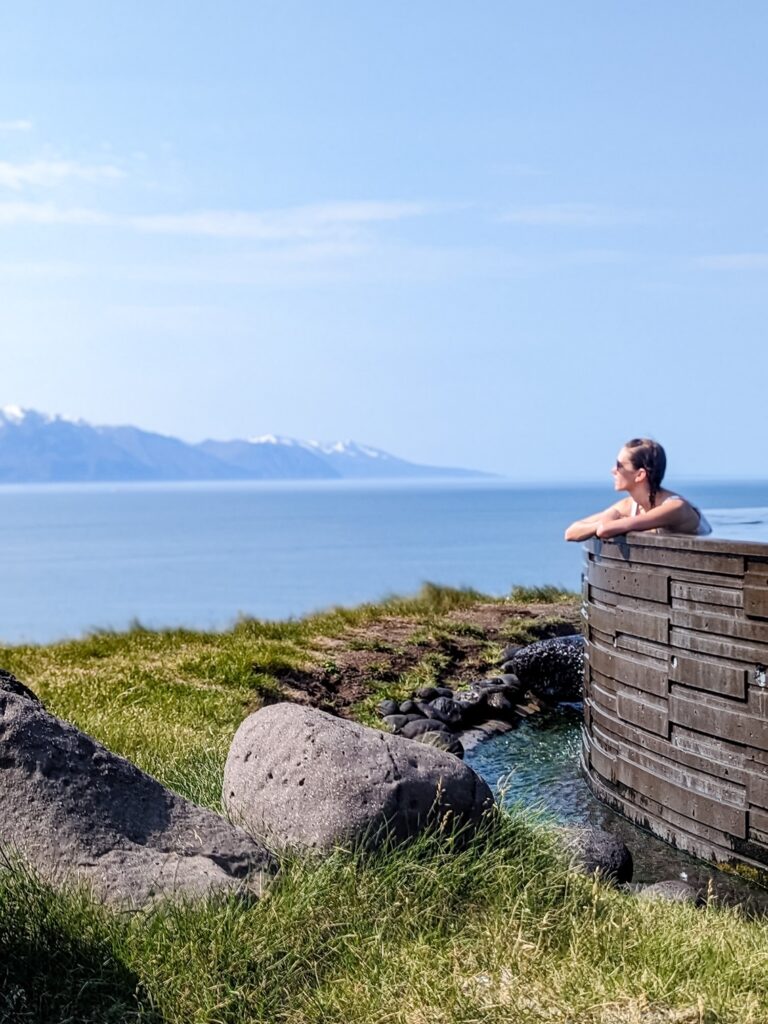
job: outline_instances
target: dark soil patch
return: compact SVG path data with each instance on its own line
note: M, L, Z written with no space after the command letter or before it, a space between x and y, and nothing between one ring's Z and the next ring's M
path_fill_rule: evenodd
M497 603L479 604L471 608L454 611L429 624L407 617L386 617L364 627L353 627L336 637L319 637L313 642L313 659L300 668L288 668L274 673L282 698L345 716L350 708L381 687L398 682L405 673L415 670L427 658L439 666L440 684L457 684L484 676L498 668L500 652L510 642L540 639L579 632L581 624L578 602L557 604L512 605Z

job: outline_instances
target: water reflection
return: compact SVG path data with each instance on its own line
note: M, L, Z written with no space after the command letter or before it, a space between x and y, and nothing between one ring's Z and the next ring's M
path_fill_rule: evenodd
M632 852L634 863L634 882L644 883L680 878L705 892L711 887L717 897L725 902L737 901L768 914L768 892L677 850L641 829L595 799L580 774L579 763L581 709L580 705L562 705L554 711L527 719L515 730L483 742L467 753L466 761L488 782L503 805L521 804L538 810L558 823L593 826L619 835Z

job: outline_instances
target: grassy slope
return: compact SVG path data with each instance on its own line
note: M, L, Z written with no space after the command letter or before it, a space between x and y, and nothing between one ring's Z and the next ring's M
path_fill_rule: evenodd
M742 920L732 911L648 905L567 873L553 851L549 834L527 818L505 815L463 852L452 850L450 837L439 837L365 861L341 853L318 865L288 863L266 899L251 907L236 903L175 907L128 919L92 905L82 896L52 892L18 868L0 875L0 1021L318 1022L589 1021L718 1021L751 1024L768 1021L768 926ZM135 761L181 793L214 807L218 804L222 765L231 736L245 713L278 688L275 671L304 664L317 637L334 637L396 617L412 619L415 638L459 630L453 611L478 605L480 595L428 587L419 597L282 624L244 622L223 636L188 632L104 634L57 646L1 650L0 663L32 686L52 709ZM387 682L385 690L434 677L441 667L432 655L404 681ZM540 592L516 593L516 601L559 596ZM526 635L527 623L511 623L507 636Z

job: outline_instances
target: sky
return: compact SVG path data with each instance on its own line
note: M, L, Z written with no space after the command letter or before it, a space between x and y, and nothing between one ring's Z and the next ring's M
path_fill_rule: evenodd
M674 477L768 478L768 166L766 42L768 7L762 0L627 3L616 0L461 0L256 0L27 3L3 4L0 32L0 401L106 424L127 423L192 440L277 434L307 439L355 439L417 462L480 468L523 481L606 480L618 449L628 437L650 434L665 444Z

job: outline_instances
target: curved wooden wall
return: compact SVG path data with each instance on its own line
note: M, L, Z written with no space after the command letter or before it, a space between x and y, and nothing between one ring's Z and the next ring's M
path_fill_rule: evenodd
M768 545L703 538L636 533L611 541L592 540L585 545L584 606L587 628L583 745L584 770L590 787L599 798L669 842L707 860L744 862L764 868L768 863Z

